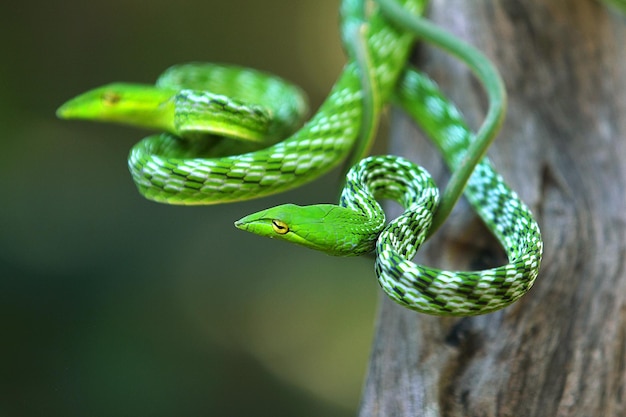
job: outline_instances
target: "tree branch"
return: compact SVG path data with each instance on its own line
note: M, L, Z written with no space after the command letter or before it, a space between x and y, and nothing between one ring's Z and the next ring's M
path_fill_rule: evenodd
M489 153L497 168L537 215L545 242L543 267L534 288L521 301L502 311L480 317L456 319L429 317L403 309L385 298L381 304L371 361L359 416L626 416L626 160L626 32L623 19L596 2L585 0L476 0L434 0L431 9L432 19L482 50L495 61L508 87L509 110L502 132ZM463 200L447 223L421 251L418 262L449 269L478 269L505 262L501 250ZM419 66L427 70L455 100L475 128L486 110L484 94L467 69L439 52L423 48ZM403 155L426 166L442 185L447 176L438 156L403 115L395 116L390 153Z

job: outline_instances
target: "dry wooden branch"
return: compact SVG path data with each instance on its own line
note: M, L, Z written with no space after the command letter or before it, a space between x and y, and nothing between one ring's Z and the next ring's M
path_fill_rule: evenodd
M449 319L425 316L405 310L386 299L382 302L360 416L626 416L626 141L626 20L592 0L434 0L429 15L437 22L481 49L495 62L507 84L509 109L504 128L489 154L508 182L536 212L546 245L543 267L534 289L519 302L501 312L475 318ZM446 225L421 252L420 262L446 268L481 268L502 261L502 254L464 202ZM439 53L424 48L418 64L436 78L476 127L486 106L481 89L462 65ZM404 155L427 166L443 185L443 169L436 154L405 117L395 117L391 152Z

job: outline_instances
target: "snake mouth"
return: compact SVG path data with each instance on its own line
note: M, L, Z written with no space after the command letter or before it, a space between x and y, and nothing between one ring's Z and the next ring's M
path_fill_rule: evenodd
M268 229L268 226L271 226L271 220L267 213L268 210L264 210L246 216L234 222L235 227L241 230L247 231L259 234L259 231L264 231Z
M234 222L234 226L241 230L247 231L248 227L248 223L247 223L241 219Z

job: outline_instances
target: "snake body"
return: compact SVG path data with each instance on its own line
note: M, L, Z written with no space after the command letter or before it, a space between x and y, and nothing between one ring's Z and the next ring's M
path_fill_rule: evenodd
M412 22L398 17L395 25L387 20L389 0L379 0L380 7L366 8L363 0L342 1L343 38L350 59L326 100L308 122L300 127L306 105L297 88L272 76L234 67L195 63L175 66L166 71L154 85L111 84L86 93L64 104L58 111L59 117L121 122L165 131L141 140L130 152L129 168L140 193L149 199L170 204L217 204L267 196L310 182L346 159L361 137L357 158L366 150L382 105L392 97L421 124L439 148L453 172L472 172L464 194L505 248L510 264L486 271L452 272L417 265L410 260L432 230L433 216L448 210L452 199L446 199L446 209L441 210L438 191L427 172L404 159L392 156L369 157L358 162L349 172L339 205L325 204L301 207L291 204L275 207L247 216L236 223L237 227L265 236L280 238L335 255L358 255L376 250L376 271L380 285L392 299L409 308L434 315L472 315L490 312L508 305L524 294L535 280L543 252L539 229L529 210L486 159L467 168L468 160L479 161L485 150L468 152L477 142L454 107L427 76L405 66L408 52L417 30L405 30ZM386 225L384 213L376 199L396 199L405 209L403 215ZM424 0L399 0L400 13L415 17L424 10ZM460 179L455 188L459 194L465 182Z
M539 227L530 210L495 170L488 158L483 158L470 177L464 194L479 216L496 237L506 252L509 264L481 271L448 271L417 265L411 261L423 239L416 231L421 231L413 210L408 209L379 235L376 247L376 271L380 285L392 299L404 306L427 314L465 316L488 313L505 307L523 296L532 286L538 274L543 252L543 244ZM450 103L432 80L417 72L407 72L398 91L398 100L428 134L445 157L446 162L452 170L457 169L474 137L456 107ZM413 97L424 97L417 103Z
M507 253L509 263L500 267L478 271L447 271L416 264L411 261L426 238L439 202L439 193L429 174L421 168L403 158L387 155L365 158L350 170L338 206L326 205L303 206L283 205L251 214L236 222L237 227L261 235L285 240L336 255L345 256L358 255L376 250L375 270L380 285L390 298L407 308L432 315L465 316L484 314L503 308L517 300L531 288L538 274L543 248L540 230L529 209L508 186L486 157L477 165L466 187L465 195L481 218L498 239ZM402 78L398 99L416 120L420 121L444 155L451 169L455 169L462 160L473 137L455 106L447 100L433 81L417 71L407 71ZM390 199L402 204L405 212L385 226L385 216L376 199ZM422 97L417 104L414 97Z
M130 171L140 193L149 199L170 204L216 204L266 196L294 188L317 178L339 164L349 154L357 139L362 112L361 78L356 60L350 59L323 104L306 124L286 139L266 148L230 156L214 157L209 151L199 157L189 157L197 146L170 134L153 135L139 142L131 151L128 161ZM369 28L367 42L373 65L371 69L380 95L384 101L389 97L404 65L414 36L389 25L377 10L367 19ZM157 82L157 86L164 86L168 89L174 84L184 88L202 88L202 77L186 76L196 64L177 66ZM61 117L99 119L93 112L83 116L84 97L79 97L67 103L57 112ZM355 19L353 9L359 9L360 1L346 0L342 5L345 21ZM403 4L409 13L421 14L425 2L421 0L403 0ZM246 85L230 84L237 89L246 89ZM128 123L133 123L135 115L128 118ZM283 100L278 96L273 100Z

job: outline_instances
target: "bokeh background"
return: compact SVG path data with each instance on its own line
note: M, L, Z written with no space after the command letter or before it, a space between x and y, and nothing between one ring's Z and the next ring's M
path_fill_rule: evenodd
M144 200L136 191L126 168L127 152L146 132L118 126L56 120L55 109L67 99L90 88L113 81L152 82L160 72L172 64L190 61L228 62L273 72L294 82L308 92L313 110L320 104L345 63L337 27L338 0L149 0L62 0L6 1L0 5L1 62L0 68L0 417L33 416L354 416L367 364L378 293L371 258L340 259L247 234L234 228L233 221L253 211L284 202L304 204L336 201L337 172L299 190L263 200L221 206L189 207L166 206Z

